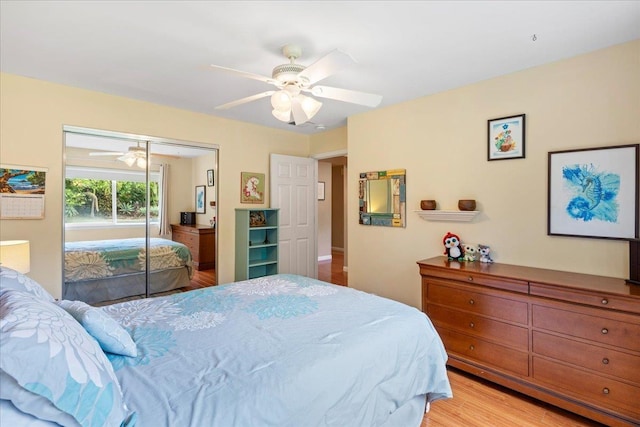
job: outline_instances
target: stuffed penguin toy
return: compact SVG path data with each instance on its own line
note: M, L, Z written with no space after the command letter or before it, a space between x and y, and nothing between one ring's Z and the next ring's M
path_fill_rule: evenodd
M449 232L443 237L443 243L445 247L445 251L444 253L450 259L462 260L462 253L460 245L460 238L456 235Z

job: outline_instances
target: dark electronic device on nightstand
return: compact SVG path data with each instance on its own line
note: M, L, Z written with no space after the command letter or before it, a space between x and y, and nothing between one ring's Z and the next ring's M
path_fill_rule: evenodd
M181 212L180 215L180 225L195 225L196 223L196 213L194 212Z

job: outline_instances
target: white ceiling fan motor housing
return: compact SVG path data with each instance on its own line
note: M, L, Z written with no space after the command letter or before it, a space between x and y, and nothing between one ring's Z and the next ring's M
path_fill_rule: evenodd
M272 72L272 78L285 85L293 83L302 86L308 85L308 81L305 81L306 79L300 77L299 73L303 71L306 67L303 65L295 63L294 61L301 56L301 48L298 46L289 44L284 46L282 49L284 56L288 58L291 62L287 64L277 65Z

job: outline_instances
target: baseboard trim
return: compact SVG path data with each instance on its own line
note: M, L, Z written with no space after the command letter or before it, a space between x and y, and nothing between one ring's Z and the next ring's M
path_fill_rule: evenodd
M332 260L332 255L326 255L324 256L319 256L318 258L318 262L323 261Z
M343 272L348 272L348 266L343 266Z
M338 247L331 247L332 252L333 251L340 252L344 252L344 248Z

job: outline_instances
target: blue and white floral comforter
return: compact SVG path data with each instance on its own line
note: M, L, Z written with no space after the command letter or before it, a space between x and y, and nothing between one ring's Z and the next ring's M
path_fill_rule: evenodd
M65 242L65 283L96 279L107 278L115 276L138 273L146 270L146 255L145 238L131 238L123 239ZM183 244L162 238L150 238L150 271L162 270L186 266L189 270L189 276L191 276L191 254L188 248Z
M124 392L125 402L138 416L138 426L149 426L373 426L383 424L396 409L422 395L429 401L452 396L444 365L447 357L440 339L428 318L421 312L409 306L355 290L293 275L277 275L162 297L131 301L101 308L130 332L137 346L138 357L108 355Z

